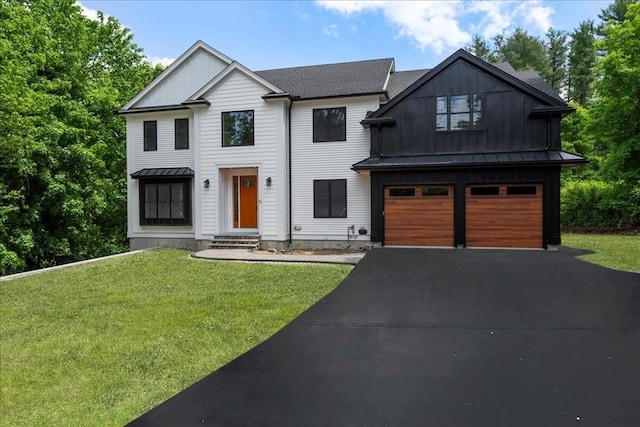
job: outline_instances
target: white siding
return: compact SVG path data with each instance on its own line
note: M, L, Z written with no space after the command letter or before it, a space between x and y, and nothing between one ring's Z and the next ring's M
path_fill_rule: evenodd
M360 121L365 118L367 112L375 110L379 107L378 97L355 97L350 98L294 102L292 114L292 177L292 219L294 240L347 240L347 227L355 225L357 240L369 240L371 230L370 217L370 179L368 174L358 173L350 169L353 164L368 157L370 149L370 141L369 130L362 127ZM313 205L313 183L314 179L347 179L347 218L314 218ZM346 107L347 133L347 141L323 142L313 143L313 126L312 109L328 107ZM368 230L367 236L358 236L358 230L361 226Z
M156 87L133 106L137 108L142 107L160 106L171 105L177 105L182 103L201 88L229 65L210 53L202 49L198 49L193 55L178 68L176 69Z
M130 174L144 168L167 168L184 167L195 168L194 153L194 126L193 113L189 110L174 112L152 113L130 115L126 116L127 124L127 167L128 189L128 237L193 237L195 229L191 226L179 227L140 226L139 207L139 189L138 180L130 178ZM189 149L175 150L175 138L174 127L176 118L189 118ZM144 151L143 142L143 122L149 120L157 120L157 151ZM195 200L194 193L199 187L192 183L192 220L195 213Z
M284 192L286 182L283 178L285 136L282 129L284 109L282 102L267 103L261 97L269 92L262 86L242 73L234 71L218 85L207 97L211 104L201 115L201 140L200 155L198 160L202 180L209 179L212 186L208 189L201 189L201 230L203 238L231 231L223 228L224 221L220 216L227 215L230 207L224 204L225 193L223 189L226 184L221 179L228 168L258 168L258 197L259 201L258 226L263 239L268 240L284 240L284 222L281 217L284 213L284 201L280 195ZM222 147L221 122L221 112L254 110L254 146ZM265 181L267 177L272 177L272 187L267 187Z

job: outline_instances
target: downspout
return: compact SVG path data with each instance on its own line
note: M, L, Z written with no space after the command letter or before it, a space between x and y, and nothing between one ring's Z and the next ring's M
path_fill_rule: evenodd
M287 164L288 172L288 217L289 221L288 226L288 247L291 248L293 247L292 240L292 173L292 137L291 133L292 129L291 115L292 107L294 100L298 98L298 97L289 96L288 117L288 166Z
M377 149L378 158L379 157L384 157L381 151L382 143L382 136L381 125L379 122L377 125L378 134Z

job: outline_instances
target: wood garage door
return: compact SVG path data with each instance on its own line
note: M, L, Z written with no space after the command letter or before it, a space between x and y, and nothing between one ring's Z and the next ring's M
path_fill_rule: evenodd
M402 186L402 187L385 187L385 206L384 210L385 232L385 245L420 246L454 246L454 211L453 186Z
M471 185L466 187L466 247L512 247L539 248L543 247L543 219L542 184L531 184L527 185L515 184L502 184L498 185Z

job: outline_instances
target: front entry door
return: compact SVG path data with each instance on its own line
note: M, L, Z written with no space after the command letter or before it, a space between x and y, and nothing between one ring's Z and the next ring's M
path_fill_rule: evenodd
M258 228L257 179L257 175L246 175L244 176L233 176L234 196L234 228Z

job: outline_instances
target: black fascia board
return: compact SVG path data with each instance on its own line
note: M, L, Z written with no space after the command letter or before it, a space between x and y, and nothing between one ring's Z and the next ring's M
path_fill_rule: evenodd
M576 111L576 109L572 107L568 106L544 106L535 108L530 112L529 117L544 117L556 115L566 116Z
M122 115L140 113L169 111L184 110L189 108L181 103L176 105L159 106L151 107L146 107L134 108L123 110L119 110L115 111L115 115Z

